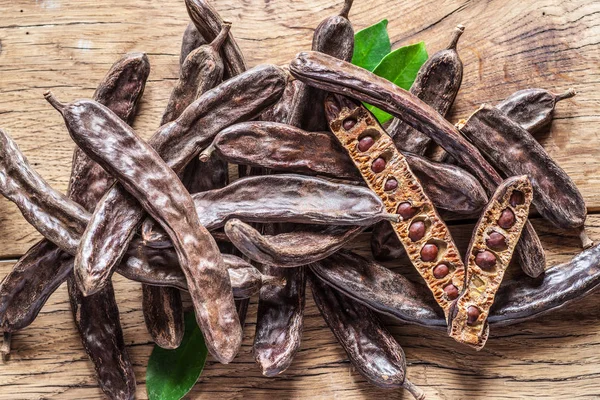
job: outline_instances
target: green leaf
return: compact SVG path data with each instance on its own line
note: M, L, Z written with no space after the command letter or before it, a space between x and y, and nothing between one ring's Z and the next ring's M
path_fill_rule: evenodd
M428 57L424 42L423 42L399 48L385 56L372 72L377 75L386 79L392 82L405 90L409 90L415 79L421 66L424 64ZM393 117L371 105L366 106L376 117L382 125Z
M359 31L355 34L354 51L352 59L352 64L359 66L372 72L379 63L391 50L391 45L387 30L388 19L384 19L378 23Z
M197 325L194 312L185 313L185 333L181 344L177 349L168 350L155 346L149 359L146 376L147 392L150 400L179 400L189 392L197 381L204 367L208 352L202 333Z

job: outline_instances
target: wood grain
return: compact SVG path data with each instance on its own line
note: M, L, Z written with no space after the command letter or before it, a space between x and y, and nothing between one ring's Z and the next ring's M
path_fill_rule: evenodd
M597 161L600 155L600 135L596 132L600 117L600 2L555 0L527 1L410 1L356 0L349 17L357 30L386 18L394 47L424 40L430 54L447 45L453 26L462 22L467 28L457 48L465 65L463 84L450 117L453 122L465 117L482 102L496 103L517 89L538 86L560 92L572 86L579 92L575 98L560 103L552 129L540 136L542 144L577 183L592 214L600 210L600 190ZM33 2L0 0L0 126L10 132L36 169L57 189L66 190L73 145L58 114L43 100L42 92L51 88L62 101L91 96L98 81L120 54L130 51L146 51L153 67L134 129L148 138L156 127L177 75L180 39L188 18L182 1L140 1L40 0ZM600 394L599 309L600 294L596 293L550 316L513 327L494 329L486 348L479 353L459 345L442 333L388 322L409 359L409 377L433 399L599 398ZM410 395L399 391L385 392L370 386L353 369L309 298L302 347L291 368L279 378L263 378L250 355L257 304L251 303L241 356L228 366L210 362L189 398L406 398ZM56 291L33 325L13 337L14 353L8 364L0 366L0 399L94 399L102 397L71 320L65 286ZM310 47L312 32L321 19L340 10L342 1L308 0L214 0L215 7L228 19L250 66L268 62L284 65L299 51ZM117 277L115 282L123 326L139 384L138 398L146 398L144 380L147 360L152 348L142 317L139 285ZM0 259L20 255L40 237L9 202L0 199ZM565 261L578 251L576 238L535 219L551 263ZM472 225L450 227L464 252ZM592 239L600 240L600 215L591 215L587 224ZM368 254L368 233L351 247ZM12 262L0 264L0 276L9 272Z

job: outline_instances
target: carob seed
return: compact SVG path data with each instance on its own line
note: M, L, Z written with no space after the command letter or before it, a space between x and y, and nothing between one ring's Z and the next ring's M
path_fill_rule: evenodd
M480 312L478 308L474 306L469 306L467 310L467 324L470 325L474 325L477 321L480 314Z
M501 251L506 249L507 245L505 236L498 232L493 231L495 232L490 233L490 234L486 240L486 245L490 248L497 251Z
M353 128L356 124L357 123L356 119L352 118L348 118L344 120L342 125L345 130L349 130Z
M390 191L394 190L398 187L398 183L396 179L392 178L391 178L387 180L384 186L384 190L386 191Z
M359 140L358 147L359 151L364 152L366 151L373 146L374 142L374 139L370 136L365 136Z
M523 192L519 191L515 191L511 194L509 202L511 206L516 207L517 205L521 205L525 203L525 198Z
M438 254L438 246L434 244L428 243L429 244L425 244L421 250L421 259L426 262L434 261L437 258Z
M400 204L399 205L397 209L397 214L399 215L405 220L412 218L417 212L418 210L409 203L408 202L404 202Z
M491 252L487 250L483 250L485 251L481 251L476 255L475 260L475 264L479 266L481 268L485 270L489 270L493 268L496 264L496 256Z
M378 173L382 172L385 168L386 164L386 160L381 157L378 157L372 164L371 168L373 172Z
M441 279L448 275L450 271L449 267L445 264L438 264L433 270L433 274L436 279Z
M508 229L512 227L515 223L516 221L514 213L509 209L508 208L503 210L498 220L498 225L504 229Z
M410 225L409 230L409 238L414 242L418 241L418 240L422 239L425 234L426 229L425 224L423 221L415 221Z
M459 293L457 287L452 284L450 284L446 286L443 289L448 299L453 300L457 298Z

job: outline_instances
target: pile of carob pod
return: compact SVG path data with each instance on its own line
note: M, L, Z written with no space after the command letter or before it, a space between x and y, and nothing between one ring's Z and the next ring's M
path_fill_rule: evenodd
M128 54L116 62L98 87L93 99L62 103L49 91L44 96L61 115L76 146L67 196L54 190L33 170L12 139L1 129L0 192L19 207L24 217L45 237L23 256L0 284L0 328L4 333L3 354L10 352L10 335L30 325L52 292L66 279L74 318L85 349L96 368L99 385L109 398L127 399L135 397L135 377L124 343L111 280L113 271L142 284L144 321L157 346L178 348L184 332L181 291L188 291L210 354L223 364L233 360L240 347L248 299L258 294L258 314L253 348L256 361L265 376L276 376L287 369L300 345L307 280L319 310L358 372L373 384L386 388L406 388L418 399L424 394L406 378L406 363L402 349L377 316L379 312L411 324L446 330L455 340L478 349L484 346L491 326L512 324L544 314L592 291L600 280L600 247L593 246L583 230L587 207L571 179L548 155L533 135L550 124L556 103L575 94L572 90L560 95L541 89L521 90L495 106L484 105L455 126L444 118L460 88L463 67L456 48L462 25L449 35L449 47L432 55L422 67L410 92L349 63L353 53L354 32L348 17L352 0L347 0L340 14L325 19L315 30L311 51L300 52L287 66L261 65L248 69L229 27L206 0L185 0L191 21L183 36L179 75L158 129L146 143L130 127L151 68L145 54ZM578 231L585 249L569 263L546 268L544 249L527 219L531 203L540 215L558 228ZM377 261L408 257L427 285L408 280L400 274L343 248L362 232L372 228L372 254ZM479 217L467 253L460 255L444 220ZM514 252L517 265L530 277L501 282ZM383 128L361 102L376 106L396 117ZM229 184L228 163L237 164L240 178Z

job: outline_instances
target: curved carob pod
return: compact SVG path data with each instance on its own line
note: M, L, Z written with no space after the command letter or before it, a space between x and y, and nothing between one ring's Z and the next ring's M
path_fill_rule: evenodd
M575 96L576 92L572 88L563 93L557 94L544 89L536 88L531 88L517 91L495 106L498 109L514 122L518 124L524 129L533 134L537 133L551 124L554 111L557 102Z
M116 117L108 108L90 100L81 100L67 105L59 103L49 92L44 96L62 115L71 136L78 146L116 178L131 195L130 202L139 201L142 207L162 225L173 241L181 267L184 272L195 308L197 322L201 327L210 353L220 362L228 363L235 357L241 344L242 334L233 299L229 278L223 267L222 257L213 238L201 224L195 211L192 199L175 173L148 144L138 137L133 130Z
M502 178L474 146L462 136L458 130L428 105L410 93L364 69L317 52L302 52L297 55L290 65L291 74L306 83L321 89L343 94L376 106L402 120L413 128L426 134L463 166L481 183L489 196L502 181ZM536 277L543 273L545 268L545 255L538 236L531 225L527 222L517 248L517 256L522 269L529 276Z
M508 176L523 175L529 176L534 190L534 196L533 203L540 215L557 227L563 229L574 229L578 231L584 248L590 247L593 243L586 233L584 227L587 211L583 197L572 180L566 173L548 154L540 144L524 129L505 115L498 109L484 104L465 121L461 121L458 125L461 132L486 155L496 168Z
M389 389L406 388L415 399L424 400L425 396L421 390L406 378L406 362L404 351L378 318L370 309L331 288L314 276L309 275L309 282L315 303L327 324L345 351L352 365L371 383L382 388Z
M312 43L312 50L323 53L348 62L352 59L354 47L354 30L347 16L354 0L345 0L344 5L339 14L327 18L320 23L315 30ZM308 85L301 82L294 98L294 103L287 121L291 125L303 128L309 131L327 130L327 123L322 106L326 92Z
M205 146L211 141L214 135L230 124L253 118L279 98L286 84L287 76L280 68L263 64L225 82L204 94L190 105L176 120L160 127L148 142L176 173L181 172L187 163ZM115 185L105 195L99 203L82 237L80 262L75 264L75 270L85 270L87 277L85 292L92 293L100 288L107 280L123 255L139 223L146 214L137 202L133 201L121 185Z
M186 6L190 18L197 29L207 42L213 41L221 31L223 27L223 20L211 4L206 0L185 0ZM225 68L225 78L228 79L238 75L246 71L246 67L243 55L231 32L229 32L226 40L223 45L222 51Z
M448 328L449 335L459 342L470 345L479 350L485 345L489 334L487 319L497 291L512 258L513 252L529 214L529 208L533 198L533 189L526 175L509 178L498 187L476 225L465 259L468 271L465 289L453 304L449 315ZM449 268L441 264L433 272L439 276L446 274Z
M193 22L189 22L182 36L182 41L180 53L179 64L181 66L183 65L187 57L191 52L199 47L208 43L200 33Z
M424 285L414 283L385 267L349 251L340 251L327 258L311 264L311 271L331 286L372 309L407 323L438 329L447 329L447 324L441 309L426 293L427 289ZM581 252L568 262L550 267L543 276L537 279L522 277L502 282L487 320L490 326L501 326L512 325L536 318L563 307L578 299L582 298L600 287L600 244Z
M225 233L240 252L253 261L281 268L299 267L321 259L333 254L361 233L364 227L316 226L310 225L303 227L297 224L293 231L274 235L264 235L249 225L237 219L230 219L225 226Z
M269 223L284 222L325 225L356 226L369 226L381 220L398 221L397 215L388 213L381 199L369 189L355 185L336 183L324 179L288 174L254 176L240 179L223 188L195 194L193 196L196 210L201 222L207 229L211 230L223 227L228 219L237 218L245 222ZM165 235L154 224L145 225L142 230L142 236L146 245L157 248L168 246Z
M396 149L392 140L381 127L373 115L360 103L338 94L329 94L325 101L325 111L331 130L345 148L368 185L382 200L390 213L397 213L402 219L393 225L394 230L406 250L411 261L430 289L438 303L447 315L451 304L458 296L464 285L465 269L455 244L449 231L417 179L412 173L405 158ZM447 265L449 273L442 277L436 275L435 270L441 265Z
M211 43L191 50L180 65L179 78L172 92L160 124L163 125L176 119L191 103L208 90L214 87L222 81L224 67L220 49L230 30L232 24L224 22L220 33ZM182 340L185 328L181 296L177 289L142 285L144 321L155 343L161 347L170 349L178 347ZM227 165L220 162L203 165L195 157L185 168L182 174L182 181L187 190L191 193L202 189L198 187L205 183L212 183L212 178L223 178L221 171L227 172ZM183 37L181 55L189 50L183 46L189 44L199 33L195 28L186 30L185 34L193 35L192 39ZM211 166L218 170L214 175Z
M462 83L463 65L457 52L456 47L459 39L465 28L461 24L454 29L451 41L446 49L436 52L422 65L416 78L410 89L411 93L429 105L443 117L447 115L454 101ZM431 138L408 125L400 119L395 118L386 130L394 139L394 143L399 150L409 151L419 155L425 155L431 143Z

